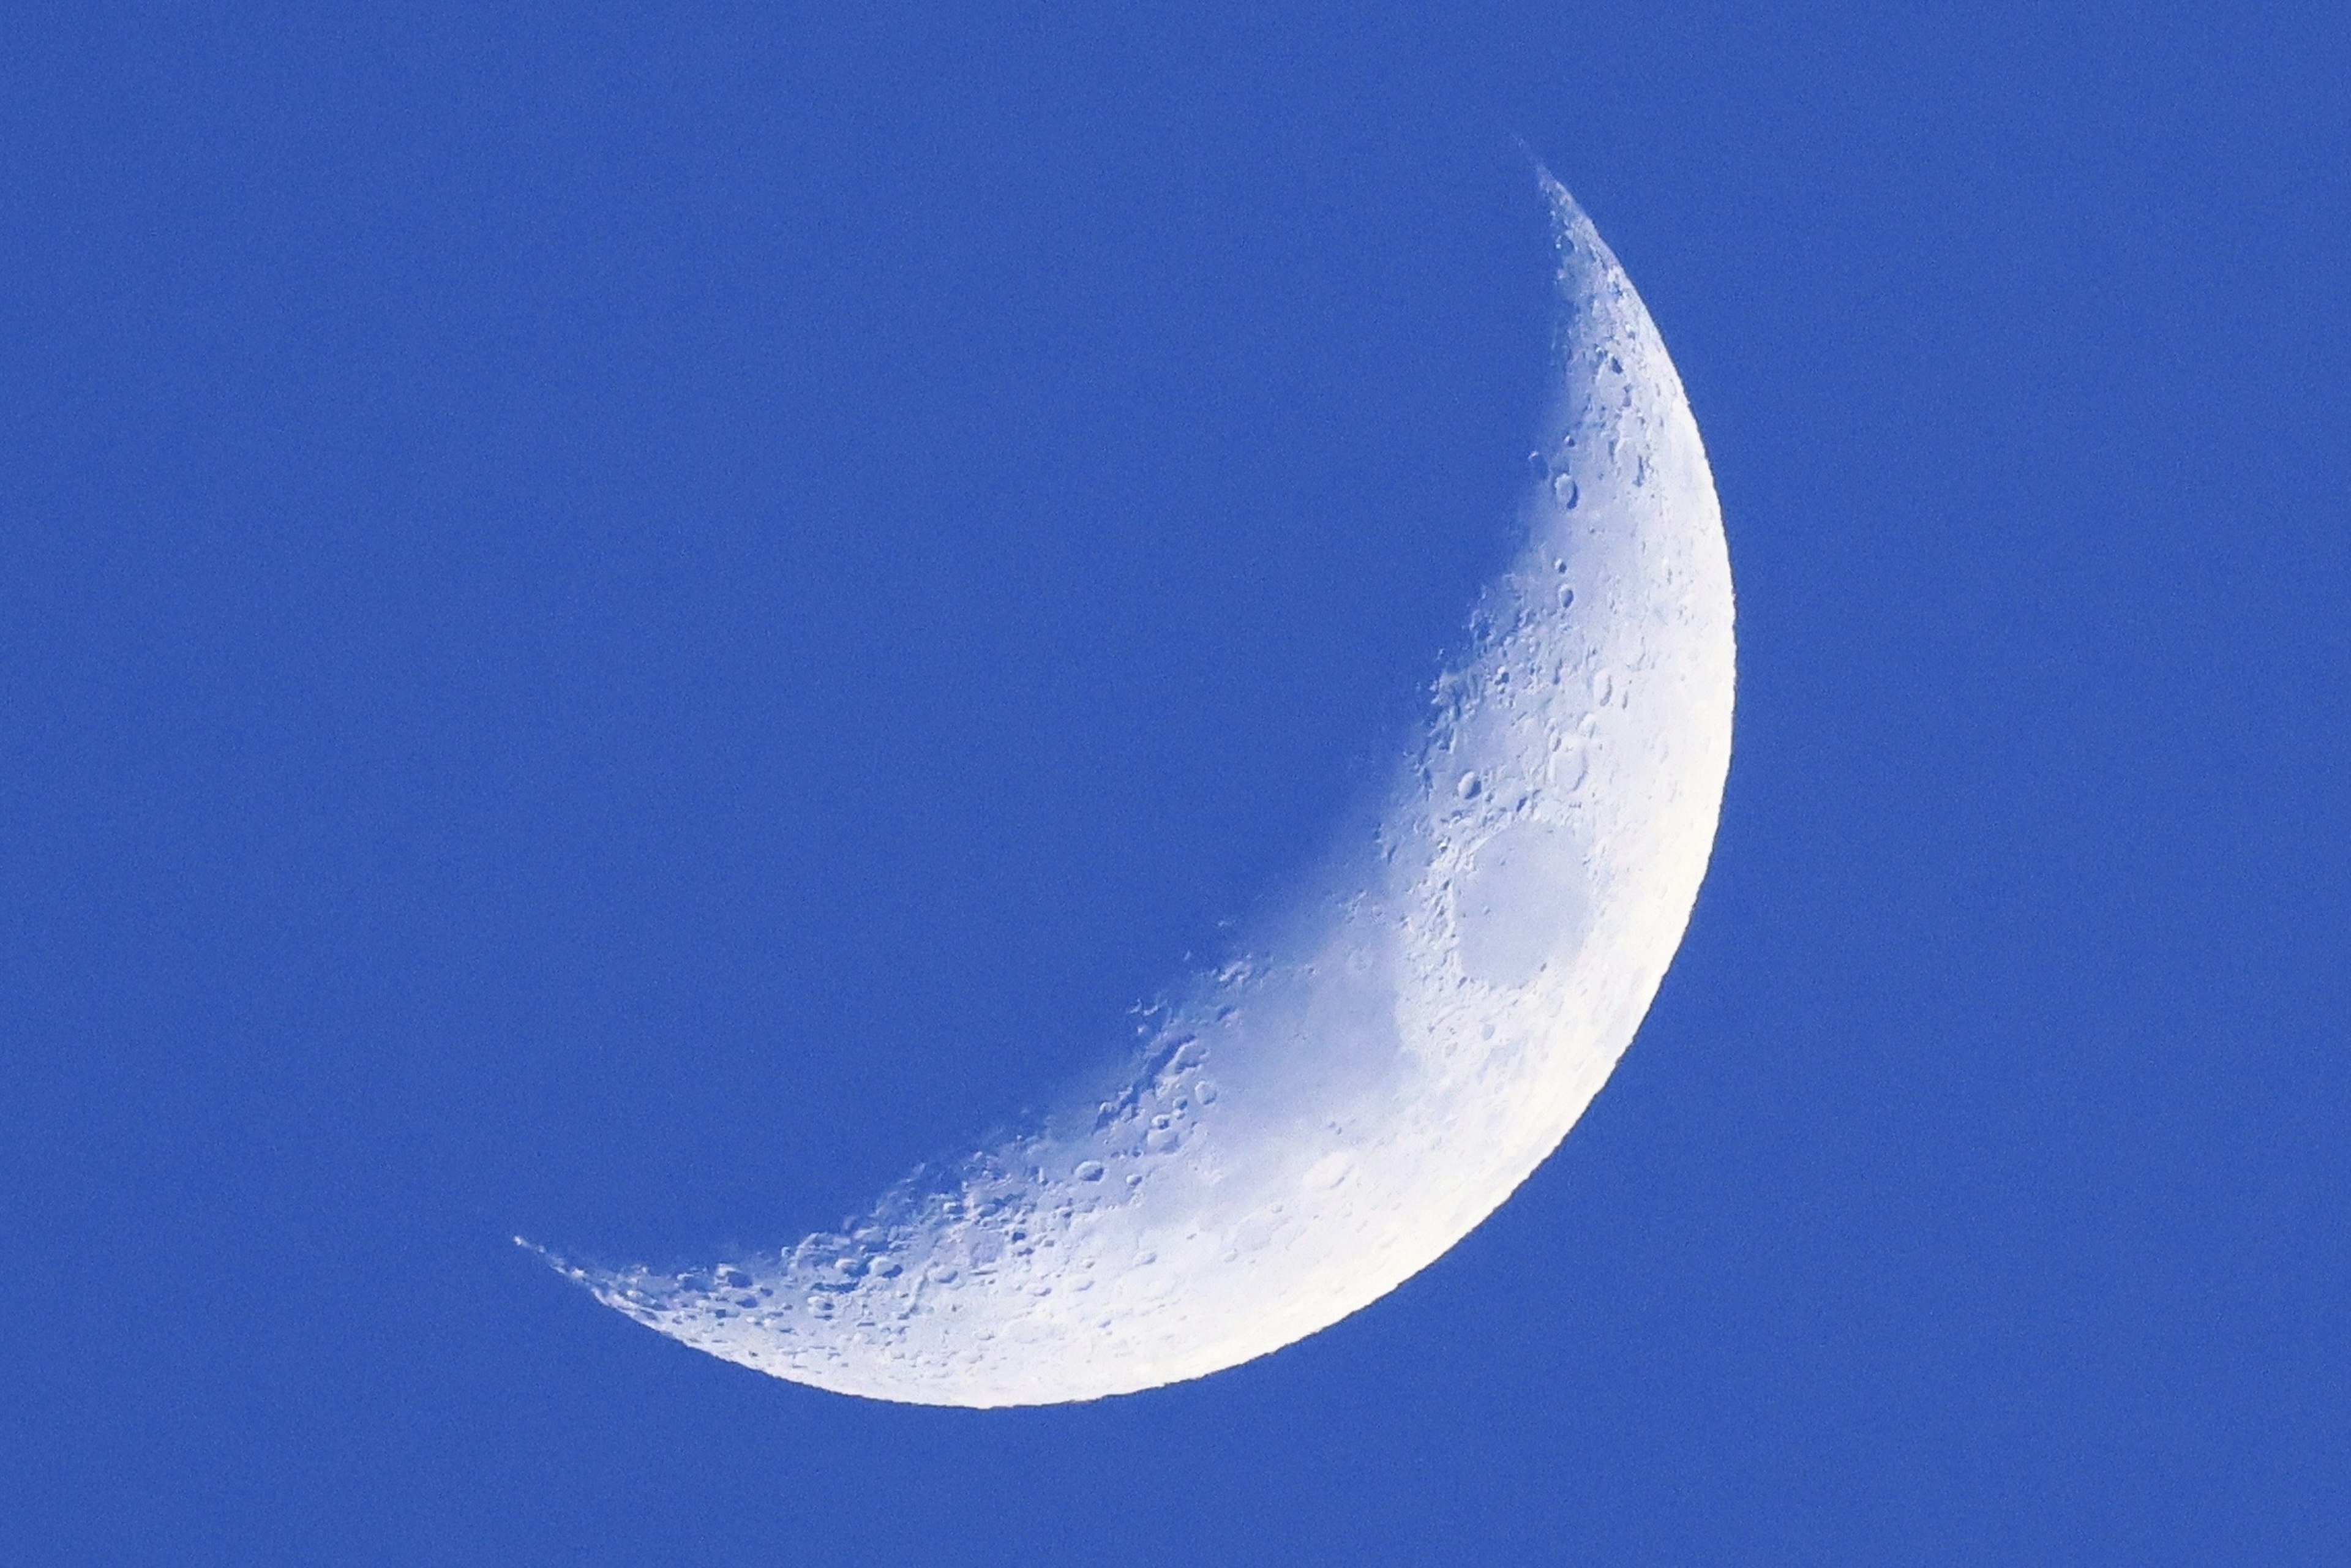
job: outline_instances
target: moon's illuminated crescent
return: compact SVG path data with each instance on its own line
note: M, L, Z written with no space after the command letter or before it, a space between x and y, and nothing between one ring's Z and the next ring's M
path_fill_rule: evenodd
M1062 1112L939 1173L919 1172L841 1230L682 1274L556 1265L609 1305L700 1350L779 1377L882 1400L983 1406L1083 1400L1193 1378L1272 1352L1371 1303L1440 1256L1499 1205L1564 1137L1632 1039L1683 936L1708 862L1729 758L1734 676L1732 584L1712 477L1684 391L1646 308L1578 205L1545 173L1559 254L1556 398L1542 425L1522 549L1475 610L1469 650L1437 684L1433 713L1374 824L1334 855L1312 896L1218 970L1192 977L1150 1013L1143 1052L1120 1079L1070 1096Z

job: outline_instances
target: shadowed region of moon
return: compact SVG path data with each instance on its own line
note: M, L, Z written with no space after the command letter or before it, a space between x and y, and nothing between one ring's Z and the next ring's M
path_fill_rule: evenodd
M691 1346L777 1376L879 1399L984 1406L1082 1400L1191 1378L1270 1353L1374 1301L1442 1254L1504 1200L1567 1134L1635 1034L1685 930L1709 856L1729 754L1734 672L1731 580L1712 479L1682 386L1645 307L1580 208L1545 174L1559 255L1555 395L1541 422L1520 549L1475 608L1468 650L1437 680L1431 715L1373 824L1343 839L1304 895L1214 969L1180 983L1145 1011L1135 1056L1114 1077L1077 1086L1040 1124L909 1177L838 1230L682 1273L549 1261L607 1304Z

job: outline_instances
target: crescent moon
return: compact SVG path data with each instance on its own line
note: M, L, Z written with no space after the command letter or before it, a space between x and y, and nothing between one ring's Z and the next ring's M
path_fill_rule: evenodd
M1541 423L1521 549L1475 608L1467 651L1436 682L1432 712L1374 821L1343 841L1305 897L1219 968L1190 977L1144 1014L1144 1040L1117 1077L1079 1088L1057 1113L943 1169L918 1171L838 1231L681 1273L549 1261L609 1306L699 1350L782 1378L873 1399L977 1407L1080 1401L1195 1378L1270 1353L1366 1306L1438 1258L1502 1203L1566 1135L1634 1036L1681 940L1708 863L1729 761L1734 684L1733 591L1718 500L1695 419L1655 324L1620 266L1566 190L1542 172L1558 254L1555 396Z

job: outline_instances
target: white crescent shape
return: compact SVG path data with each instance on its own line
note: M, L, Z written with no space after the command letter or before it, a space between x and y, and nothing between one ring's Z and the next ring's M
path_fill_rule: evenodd
M1499 1205L1565 1136L1635 1033L1685 930L1710 852L1729 757L1734 677L1733 594L1716 491L1685 392L1646 308L1580 208L1546 172L1559 256L1558 393L1544 421L1523 549L1475 611L1469 651L1437 682L1433 713L1374 826L1334 855L1314 896L1221 969L1195 977L1146 1013L1144 1048L1118 1082L942 1172L918 1172L841 1230L681 1275L552 1263L609 1305L699 1350L779 1377L883 1400L986 1407L1083 1400L1194 1378L1268 1354L1366 1306L1440 1256Z

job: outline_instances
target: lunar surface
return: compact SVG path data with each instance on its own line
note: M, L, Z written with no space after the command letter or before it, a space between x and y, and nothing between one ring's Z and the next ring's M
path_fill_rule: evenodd
M1041 1124L907 1179L840 1229L679 1274L549 1260L609 1306L699 1350L778 1377L883 1400L987 1407L1092 1399L1196 1377L1272 1352L1373 1302L1439 1257L1504 1201L1569 1132L1632 1039L1680 941L1708 863L1729 757L1734 677L1732 583L1711 474L1680 382L1645 306L1577 204L1545 174L1559 256L1555 397L1541 425L1520 551L1474 610L1468 649L1436 683L1432 713L1380 810L1284 913L1215 969L1178 984L1147 1012L1140 1051L1117 1077L1077 1088Z

